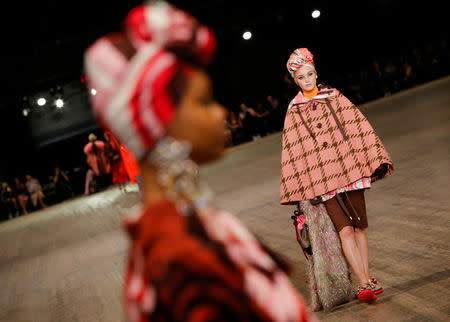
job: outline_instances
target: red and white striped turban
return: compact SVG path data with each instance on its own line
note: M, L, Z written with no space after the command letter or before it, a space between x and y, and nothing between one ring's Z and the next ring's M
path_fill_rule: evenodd
M299 69L303 66L308 66L314 69L315 69L315 65L313 59L314 56L312 54L307 48L298 48L291 54L287 63L287 68L292 77L294 77L294 72Z
M204 66L212 60L216 45L215 37L211 29L198 23L196 19L164 2L158 2L140 6L132 10L125 19L126 32L107 35L98 40L88 48L85 54L84 61L89 87L95 89L97 95L91 95L91 102L96 119L105 130L109 130L135 154L138 159L142 158L166 132L168 126L173 119L184 86L194 66Z

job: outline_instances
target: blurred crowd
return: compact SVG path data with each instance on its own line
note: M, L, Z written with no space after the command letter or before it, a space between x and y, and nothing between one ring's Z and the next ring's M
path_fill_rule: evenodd
M327 85L337 88L353 102L357 105L382 97L390 96L395 93L450 74L450 53L447 41L443 39L438 42L429 44L422 48L417 47L397 55L389 56L385 59L379 58L373 59L370 63L363 66L357 66L354 70L347 73L337 72L333 79L334 81ZM286 73L284 80L290 92L281 93L278 97L268 96L261 100L249 105L242 103L239 108L230 110L225 126L225 132L227 140L227 146L232 146L257 139L269 134L282 130L285 115L288 104L298 90L290 75Z
M389 96L397 92L450 74L450 53L447 41L443 39L438 42L427 44L424 48L416 47L411 50L395 55L389 56L385 59L380 58L372 60L369 66L364 66L358 71L352 73L348 73L346 78L342 82L346 84L343 89L346 90L346 95L357 104L365 102L381 97Z
M256 107L250 107L243 103L240 105L240 109L236 112L232 110L228 111L228 116L225 122L225 129L226 145L231 146L236 145L261 138L269 134L281 131L283 127L284 117L286 110L286 104L282 104L278 98L271 96L267 96L263 102L257 102Z
M18 176L13 178L12 182L7 181L3 182L1 188L0 219L2 220L15 218L21 215L25 215L36 210L46 208L48 202L54 203L63 201L74 196L72 189L71 182L67 173L56 166L54 169L54 175L50 177L50 181L44 185L41 185L40 181L30 174L26 174L23 179Z
M125 186L129 179L128 170L135 174L132 181L135 182L138 169L125 169L125 163L122 156L127 156L126 151L119 152L121 148L116 139L109 133L105 133L103 140L97 138L96 134L91 133L86 144L82 150L86 158L86 165L72 171L62 170L59 166L55 166L52 175L44 177L46 182L41 184L41 180L27 173L23 178L18 176L8 181L4 181L1 185L0 220L12 219L63 201L71 198L83 191L86 196L103 190L114 184L123 192L127 192ZM128 161L127 166L135 163ZM82 180L78 178L86 173ZM82 184L84 189L79 189ZM87 171L81 171L82 167Z
M125 165L134 164L136 161L123 163L123 153L117 140L108 133L104 133L104 140L98 140L94 134L89 135L89 141L84 147L83 151L86 157L86 176L82 175L82 184L74 178L77 172L64 170L56 165L52 174L46 177L46 183L41 185L40 181L29 173L22 177L18 176L9 181L5 181L1 185L0 220L10 219L70 198L81 191L77 187L84 184L82 191L87 195L103 190L113 184L119 185L120 190L126 192L125 184L129 179L128 171L134 172L132 182L138 173L137 169L125 169ZM405 53L385 59L378 58L352 72L333 77L336 83L328 85L337 88L357 105L375 99L388 96L400 91L450 74L450 53L446 39L422 48L415 48ZM225 124L226 145L230 147L254 140L282 130L287 106L298 89L291 79L290 74L286 74L285 81L287 90L277 96L267 95L251 104L242 102L239 107L230 109Z

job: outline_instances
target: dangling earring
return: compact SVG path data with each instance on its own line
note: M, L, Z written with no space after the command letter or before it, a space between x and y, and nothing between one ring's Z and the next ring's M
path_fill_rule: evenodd
M189 158L191 150L191 146L189 142L184 141L182 142L170 137L165 137L158 142L147 158L148 162L154 166L157 170L157 178L158 182L164 189L166 193L166 197L170 200L175 202L179 207L183 208L188 207L192 204L199 208L205 207L209 202L212 196L211 190L205 185L200 184L198 176L199 172L197 164Z

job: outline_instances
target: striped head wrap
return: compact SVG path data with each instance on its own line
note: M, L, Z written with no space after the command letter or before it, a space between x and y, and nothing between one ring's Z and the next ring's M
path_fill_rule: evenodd
M308 66L314 69L315 71L315 65L313 59L314 56L312 54L307 48L298 48L291 54L287 63L287 68L292 77L294 77L294 75L295 71L299 69L303 66Z
M110 131L134 153L138 159L143 157L165 133L173 118L187 80L192 72L194 66L206 66L212 59L216 45L215 37L211 29L198 23L196 19L184 12L175 8L164 2L157 2L140 6L130 11L125 21L125 32L106 35L97 40L86 50L84 60L85 71L88 77L88 87L96 90L96 95L91 95L91 103L95 117L103 128Z

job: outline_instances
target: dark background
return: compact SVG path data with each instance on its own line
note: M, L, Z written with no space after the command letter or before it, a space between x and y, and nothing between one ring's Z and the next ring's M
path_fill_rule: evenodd
M261 1L211 1L171 1L174 5L186 10L214 29L218 40L218 48L215 61L209 69L214 82L217 99L229 109L237 109L241 101L251 105L269 95L292 97L296 93L284 80L287 60L291 52L298 47L308 47L313 54L320 79L338 88L346 88L350 74L369 67L373 60L395 59L401 55L410 55L414 47L424 51L430 44L437 47L442 39L448 39L448 24L445 3L436 1L415 2L379 0L371 1L273 1L265 3ZM0 101L2 158L0 158L0 180L30 172L45 182L55 164L72 171L76 168L83 172L85 158L82 149L94 124L89 118L88 95L82 82L82 56L87 46L104 33L120 30L122 21L130 9L142 3L141 1L51 1L46 0L34 2L19 2L2 4L1 37L2 77ZM62 96L69 92L78 100L69 114L70 104L59 113L50 107L38 113L52 113L52 115L38 115L41 120L47 117L48 121L30 122L38 116L33 112L36 94L49 91L57 86L63 87ZM249 29L254 36L248 41L242 40L242 33ZM315 9L322 11L319 19L312 19L311 12ZM25 107L32 112L26 117L22 114ZM58 124L67 124L67 128L53 129ZM36 130L46 135L37 137Z

